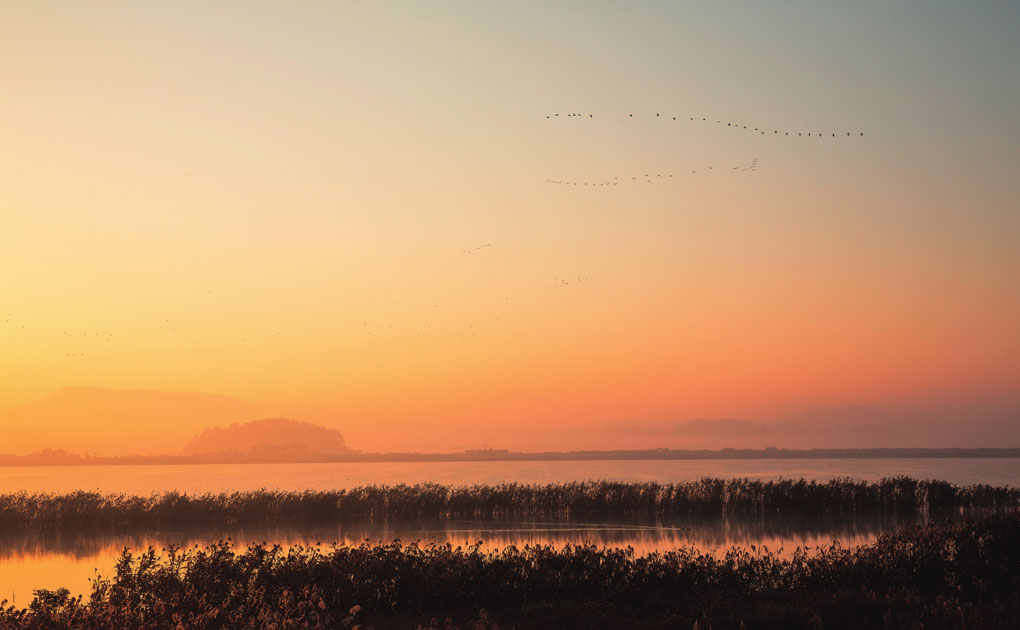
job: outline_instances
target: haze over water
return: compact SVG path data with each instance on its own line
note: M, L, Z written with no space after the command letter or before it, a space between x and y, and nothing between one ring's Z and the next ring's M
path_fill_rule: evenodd
M340 489L360 486L429 483L460 485L514 483L541 484L594 480L673 483L704 478L805 479L823 481L845 477L875 482L884 477L905 475L920 479L939 479L959 485L981 484L1020 486L1020 460L1013 458L947 458L943 459L792 459L572 461L448 462L253 464L52 467L0 467L0 492L65 492L80 490L145 496L161 492L214 493L264 489L291 491Z

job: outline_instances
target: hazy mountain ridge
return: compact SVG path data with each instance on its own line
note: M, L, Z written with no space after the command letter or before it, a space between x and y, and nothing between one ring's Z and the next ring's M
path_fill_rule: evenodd
M47 396L0 413L0 428L4 435L2 453L27 453L44 449L61 449L78 452L93 451L107 455L160 454L179 451L191 435L211 426L257 417L257 409L249 403L224 395L146 390L122 390L94 387L65 387Z
M679 422L664 422L640 425L618 425L612 428L617 432L629 432L655 439L665 446L676 449L759 449L768 446L792 449L875 448L884 446L917 447L903 431L902 423L878 407L848 406L812 410L773 421L759 421L730 417L697 418Z
M612 427L617 433L623 432L640 435L674 449L760 449L766 447L775 447L789 449L849 449L874 448L886 446L906 448L919 446L940 447L949 445L922 444L913 443L904 429L902 419L896 419L881 409L867 406L847 406L812 410L771 421L760 421L731 417L696 418L684 421L637 425L619 425Z
M914 446L908 443L900 444L897 440L903 435L902 427L897 425L891 416L882 409L863 406L850 406L818 409L804 412L783 420L768 423L728 418L697 419L675 424L669 432L673 435L685 438L700 448L759 448L766 445L790 448L863 448L887 445Z
M645 440L653 439L673 449L757 449L768 447L797 450L864 449L888 448L899 449L921 449L1011 447L1020 445L1020 411L1015 411L1013 405L1004 405L1002 409L979 410L940 414L921 413L893 414L877 407L857 405L814 409L791 415L772 421L757 421L727 417L694 419L680 422L665 422L610 427L617 432L640 436Z

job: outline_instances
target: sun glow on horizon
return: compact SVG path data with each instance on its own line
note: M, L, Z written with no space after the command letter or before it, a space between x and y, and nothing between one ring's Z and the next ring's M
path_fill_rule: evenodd
M1020 187L1012 165L1020 138L1017 13L1010 7L791 7L741 2L682 9L654 1L638 12L625 7L532 3L520 7L234 3L110 7L23 5L2 8L0 74L6 87L0 151L0 429L22 431L20 408L67 386L221 394L244 402L224 415L288 416L339 428L352 446L366 450L441 450L487 443L540 449L660 443L663 436L614 432L611 426L662 427L697 418L740 418L772 423L817 408L863 405L886 410L918 442L960 436L977 420L1005 428L976 433L976 445L1020 438L1020 293L1015 289L1020 265ZM127 414L92 426L112 443L134 420ZM221 417L200 412L181 436ZM842 25L824 41L811 25Z

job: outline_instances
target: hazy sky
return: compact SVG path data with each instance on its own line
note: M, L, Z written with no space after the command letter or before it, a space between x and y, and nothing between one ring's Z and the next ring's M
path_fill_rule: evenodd
M957 419L1020 422L1020 71L1020 6L1012 2L925 2L559 2L180 2L3 3L0 19L0 408L10 408L68 385L224 394L254 404L262 414L328 423L361 449L510 446L614 445L620 437L598 427L673 423L710 416L772 421L819 407L869 405L918 422ZM603 182L618 176L618 186L558 186L546 180ZM769 130L765 136L726 127L727 121Z

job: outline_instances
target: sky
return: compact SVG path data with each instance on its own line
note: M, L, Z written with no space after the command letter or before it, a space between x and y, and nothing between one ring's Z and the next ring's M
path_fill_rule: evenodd
M67 387L199 393L244 401L254 417L288 417L338 428L352 447L364 450L448 450L486 445L528 450L693 444L678 424L714 417L775 424L830 409L873 409L904 427L907 444L1018 446L1020 434L1020 178L1016 177L1020 127L1020 6L1006 2L516 2L345 2L2 3L0 14L0 410L16 409ZM128 433L135 422L96 415L89 428L100 439ZM0 413L5 431L29 421Z

